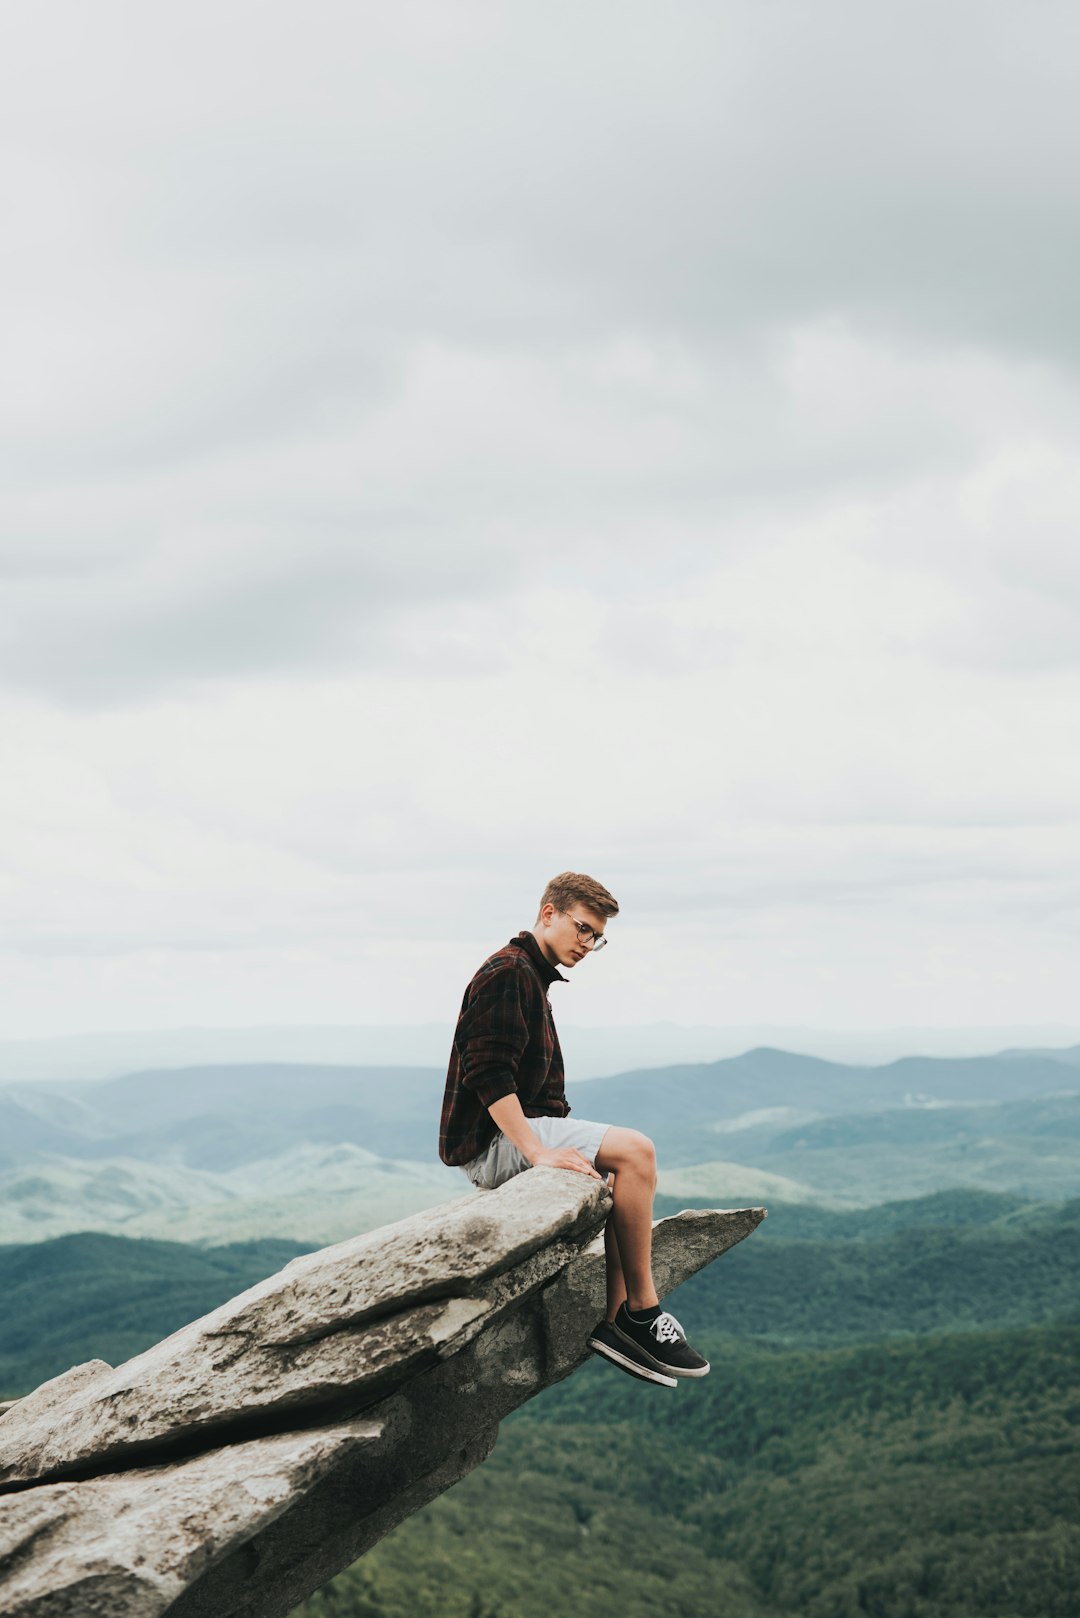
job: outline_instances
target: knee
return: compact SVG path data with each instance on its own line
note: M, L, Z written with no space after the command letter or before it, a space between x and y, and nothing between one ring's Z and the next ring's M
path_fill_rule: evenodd
M644 1134L634 1131L630 1148L630 1161L635 1171L643 1177L649 1179L655 1188L657 1169L654 1143Z
M616 1178L625 1173L629 1178L647 1181L655 1190L656 1176L656 1156L653 1141L639 1131L620 1127L609 1131L597 1156L597 1166L602 1172L613 1171Z

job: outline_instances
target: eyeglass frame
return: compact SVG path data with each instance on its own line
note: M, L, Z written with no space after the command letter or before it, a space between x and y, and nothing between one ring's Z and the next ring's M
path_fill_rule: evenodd
M604 932L598 933L588 924L581 921L569 912L564 910L559 912L575 923L578 931L578 939L592 954L607 946L608 940Z

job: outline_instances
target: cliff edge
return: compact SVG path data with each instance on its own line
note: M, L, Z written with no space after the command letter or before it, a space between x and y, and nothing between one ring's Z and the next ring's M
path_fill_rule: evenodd
M0 1414L0 1615L20 1618L281 1618L407 1516L463 1476L490 1453L502 1417L585 1361L585 1336L604 1309L603 1226L611 1202L606 1187L572 1172L537 1167L493 1191L462 1198L293 1261L283 1270L116 1369L95 1360L51 1380ZM749 1234L766 1214L759 1209L683 1212L654 1227L654 1270L664 1294Z

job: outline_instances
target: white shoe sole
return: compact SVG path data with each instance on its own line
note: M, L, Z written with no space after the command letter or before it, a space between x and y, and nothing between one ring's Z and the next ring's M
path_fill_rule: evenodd
M588 1345L593 1352L607 1359L629 1373L642 1380L673 1388L678 1385L675 1377L665 1372L661 1372L623 1354L607 1343L590 1339Z
M701 1378L709 1374L711 1367L707 1362L702 1368L679 1368L654 1359L641 1345L626 1337L617 1325L612 1328L639 1354L667 1378Z

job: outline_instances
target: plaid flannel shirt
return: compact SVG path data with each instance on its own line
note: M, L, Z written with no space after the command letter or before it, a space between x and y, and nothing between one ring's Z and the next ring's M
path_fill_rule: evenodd
M545 958L532 933L524 930L482 964L466 989L454 1036L441 1115L440 1158L449 1165L463 1165L482 1152L498 1132L487 1107L507 1095L517 1093L526 1116L565 1116L571 1111L565 1099L563 1059L546 990L553 981L567 981Z

